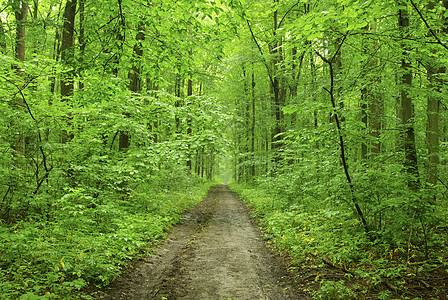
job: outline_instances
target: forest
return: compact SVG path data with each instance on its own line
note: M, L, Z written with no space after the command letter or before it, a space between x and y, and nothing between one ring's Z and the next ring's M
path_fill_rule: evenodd
M0 279L0 299L96 299L91 289L105 287L124 272L138 256L151 252L186 210L200 202L214 183L227 183L250 208L264 232L263 238L295 263L290 272L300 275L300 268L311 270L313 286L307 291L312 299L445 299L448 288L448 102L448 0L439 0L107 0L0 0ZM323 267L339 270L343 277L326 276L319 271Z

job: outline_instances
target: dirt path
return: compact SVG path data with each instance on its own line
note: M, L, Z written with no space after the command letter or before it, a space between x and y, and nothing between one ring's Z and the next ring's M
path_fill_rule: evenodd
M287 272L283 267L279 259L268 250L261 239L259 230L249 219L246 207L226 185L219 185L211 188L206 199L184 216L181 224L175 227L165 243L157 250L156 254L148 257L130 274L122 278L114 284L114 289L108 292L106 299L214 299L307 299L295 289Z

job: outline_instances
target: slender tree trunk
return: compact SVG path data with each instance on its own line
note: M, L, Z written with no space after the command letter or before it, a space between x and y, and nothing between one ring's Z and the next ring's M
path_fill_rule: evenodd
M0 17L0 53L5 54L7 53L7 45L6 34L4 28L2 19Z
M366 131L368 127L368 114L367 109L369 101L369 94L368 87L371 88L371 86L367 81L362 88L361 91L361 101L360 105L361 109L361 121L364 125ZM363 162L367 159L368 151L368 146L366 141L361 142L361 161L364 161ZM370 26L367 25L362 29L368 32ZM368 55L368 51L364 50L363 53L364 55ZM364 46L365 50L368 46L366 45L365 45ZM367 72L366 70L363 75L365 76Z
M382 149L382 145L380 139L380 133L382 129L382 124L381 120L383 113L383 100L381 95L376 87L380 85L381 79L380 75L376 75L373 80L372 89L371 87L372 98L369 106L370 118L370 134L374 137L374 141L372 147L371 154L374 156L378 155ZM372 58L371 65L374 68L378 66L380 62L377 58ZM376 25L371 25L369 30L374 32L376 29ZM377 43L375 41L374 48L377 48Z
M282 51L282 46L281 37L277 35L278 25L278 10L275 10L273 16L273 22L274 27L273 32L274 40L272 46L270 46L270 52L273 56L272 69L272 83L273 101L273 105L275 120L275 124L274 129L272 134L271 149L275 150L281 147L282 138L280 135L284 130L284 117L283 110L285 99L285 94L283 82L282 78L279 75L278 69L281 64L283 60ZM274 162L278 163L280 160L279 154L274 152ZM273 2L277 3L280 1L276 0Z
M372 100L369 107L370 115L370 134L374 137L374 141L372 145L371 154L374 156L378 155L381 152L382 144L380 140L380 134L382 127L381 116L383 113L382 96L374 92L372 96Z
M143 47L142 42L146 39L144 34L143 29L140 25L138 31L136 35L136 42L133 49L132 68L128 75L128 79L130 80L129 85L129 89L133 92L137 93L141 91L141 59L143 55Z
M116 41L118 49L117 53L115 53L113 58L112 61L113 62L112 73L117 77L118 77L119 67L121 56L124 50L124 45L126 37L125 35L126 31L126 26L125 19L122 8L122 0L118 0L119 15L120 17L119 22L119 26L117 26L116 33Z
M291 84L289 85L290 93L291 98L295 98L297 95L297 84L298 84L297 80L299 76L300 75L296 75L297 66L296 62L297 54L297 47L294 46L291 50L292 65L291 66ZM300 65L302 64L304 56L304 53L300 58Z
M193 95L193 83L191 75L190 76L187 82L187 97ZM190 136L191 136L192 132L192 122L191 118L188 118L187 123L187 135ZM190 156L187 160L187 167L190 171L192 168L192 163L191 158ZM201 177L203 177L203 165L202 168L202 173ZM191 147L190 143L188 146L189 150ZM191 50L190 55L192 55L192 51Z
M74 54L74 38L75 18L76 12L77 0L67 0L63 16L63 21L64 19L61 47L61 62L67 67L73 66ZM73 96L74 90L74 71L69 71L66 73L61 75L60 87L61 99L63 101L67 101L69 97ZM65 143L73 138L73 135L69 134L64 130L62 133L62 143ZM71 120L68 120L69 125L70 124Z
M176 102L175 103L175 107L180 107L183 105L182 100L183 94L182 96L183 86L183 79L181 73L182 72L181 67L180 60L177 64L177 72L175 73L174 84L174 93L177 98ZM176 129L176 133L180 133L182 132L181 125L181 121L178 114L176 114L175 117Z
M82 75L84 68L84 58L86 46L85 35L85 29L84 25L85 17L85 0L79 0L79 27L80 25L79 32L79 49L80 53L79 55L80 73L79 90L83 91L84 89L84 81Z
M362 121L365 125L366 130L370 130L369 134L374 138L374 142L370 145L365 142L362 143L361 148L361 159L366 159L371 156L374 156L380 153L381 149L381 144L379 140L379 136L382 126L381 122L382 108L382 99L380 94L375 90L381 79L378 75L373 77L368 79L361 91L362 97L361 109L362 111ZM365 68L370 69L374 69L378 64L378 60L373 57L369 57L367 62ZM367 25L363 30L370 31L375 31L375 27L371 25ZM365 48L372 46L374 50L377 47L376 43L365 45ZM370 154L369 156L368 146L370 146ZM368 55L367 51L363 54Z
M315 55L312 53L310 53L310 61L311 77L311 81L312 93L316 93L314 92L316 89L316 84L317 78L315 60ZM317 129L318 129L318 110L316 109L313 110L313 114L314 128ZM317 97L313 96L313 101L316 102L318 101ZM319 146L317 143L316 146Z
M332 116L330 118L334 119L336 126L339 141L340 151L340 155L341 161L345 176L351 192L352 200L353 204L360 219L364 227L366 233L369 234L370 230L367 221L361 208L358 202L358 199L355 193L354 185L352 181L348 166L345 142L344 140L340 117L338 113L338 106L337 101L335 95L337 95L335 91L339 90L338 86L335 88L336 83L335 76L335 71L333 65L334 61L338 59L337 56L347 36L347 34L340 42L340 44L330 60L326 58L318 52L315 53L327 64L329 68L330 82L330 89L324 88L329 94L331 103L333 110Z
M363 87L361 90L361 121L366 129L367 131L368 125L368 120L367 105L369 100L368 95L367 87ZM366 141L361 142L361 160L363 161L367 159L368 151L368 146Z
M250 118L250 110L249 95L248 78L245 65L243 62L242 67L243 93L242 101L240 109L242 113L241 118L243 122L241 130L241 136L248 137L249 133L247 130L250 130L250 124L249 126ZM241 168L245 171L243 173L244 175L244 180L247 181L249 176L248 167L247 161L249 160L249 147L250 143L248 138L243 138L242 140L241 151L240 153L244 153L244 157L242 159L242 164Z
M255 87L255 74L254 65L252 62L252 67L251 88L251 95L252 113L251 130L250 128L251 134L251 152L252 157L251 174L252 177L255 177L256 173L255 164L255 139L256 117L256 108Z
M438 178L439 150L439 131L440 101L438 96L434 95L430 95L427 100L427 117L428 121L426 138L428 150L428 158L429 162L428 167L428 183L432 185L436 185ZM436 90L440 91L438 87L436 76L445 71L439 69L436 74L432 72L436 70L429 70L428 74L431 82L430 87Z
M26 28L26 24L28 12L28 1L17 1L14 5L18 5L17 9L15 12L16 29L15 52L15 57L18 61L23 62L25 61L25 46ZM25 150L25 140L24 135L20 132L17 142L14 146L15 150L19 153L24 154ZM17 75L21 78L25 77L21 67L22 66L14 65ZM22 97L17 97L17 103L19 104L19 108L23 106L24 102Z
M61 60L64 65L69 66L73 64L74 54L74 38L75 18L76 12L77 0L67 0L66 5L63 16L64 21L62 37L61 50ZM74 75L72 71L61 77L61 92L62 100L66 102L66 97L72 96L74 91Z
M341 154L341 158L342 164L344 171L352 196L352 201L354 205L359 217L363 224L365 230L368 235L370 232L367 221L361 208L356 197L353 183L351 178L347 161L346 148L344 140L342 133L342 129L341 122L338 115L337 110L337 104L335 99L334 86L335 83L334 78L334 73L333 69L332 62L327 60L330 70L330 77L331 81L329 92L334 114L334 119L336 124Z
M345 122L344 111L344 102L342 99L342 84L341 86L342 78L342 50L340 47L341 42L341 38L337 38L334 45L336 53L334 57L334 63L333 65L335 77L335 81L337 84L336 96L338 99L338 106L340 110L340 119L341 125Z
M401 62L401 70L402 74L400 79L401 87L400 95L402 112L402 123L404 135L404 146L405 156L404 167L409 177L408 182L409 187L413 190L417 190L419 187L419 175L416 146L415 143L414 120L414 111L412 99L410 95L410 90L412 86L412 76L410 68L411 64L406 56L407 45L403 44L403 56ZM399 9L399 26L403 33L403 38L408 37L409 15L407 9ZM406 5L403 2L402 5Z
M193 95L193 80L192 75L193 77L191 66L189 68L189 75L187 83L187 97L189 97ZM192 134L192 119L189 117L187 120L187 136L191 136ZM191 172L192 168L192 165L191 156L188 156L187 163L187 167ZM193 31L191 27L189 27L188 30L188 34L191 39L193 36ZM191 60L193 60L193 51L192 47L189 51L189 55ZM203 177L204 162L202 158L201 162L202 168L201 177ZM191 145L189 144L188 143L188 147L189 151L191 149ZM204 156L204 151L202 151L202 157Z
M132 66L131 70L128 74L129 84L129 88L132 92L137 93L141 91L141 59L143 55L143 47L142 43L145 39L145 35L143 31L143 28L139 25L137 29L138 31L136 35L136 42L133 49ZM129 148L130 144L130 137L129 133L124 131L120 131L119 142L119 151L124 151ZM125 113L125 117L129 117L129 115Z
M53 53L52 57L55 62L58 62L60 57L61 43L61 36L58 27L56 27L55 31L55 35L53 45ZM50 77L50 90L52 95L54 95L56 91L56 71L54 67L52 73ZM62 0L59 5L57 19L60 17L62 9ZM51 97L50 97L48 102L50 106L52 103ZM50 12L52 8L50 4Z
M18 1L14 4L18 5L18 9L15 11L16 27L15 53L15 58L20 61L24 63L25 57L25 48L26 28L26 24L28 13L28 1ZM21 77L23 77L23 73L20 67L16 66L17 74ZM23 105L23 100L19 97L19 103Z
M430 84L429 87L431 92L427 100L427 117L428 121L426 139L428 151L428 175L427 182L433 186L437 184L438 178L439 152L440 136L440 129L439 125L440 115L440 97L442 90L443 81L440 76L446 73L446 67L444 66L437 60L430 58L428 64L427 71ZM446 19L444 25L441 31L446 35L448 32L448 24ZM436 7L436 2L430 2L427 6L428 10L432 10ZM444 0L443 3L444 8L448 10L448 1Z
M304 50L298 59L298 64L299 62L298 66L296 62L297 58L297 48L293 47L291 51L291 57L293 62L291 68L291 81L289 85L290 97L290 101L294 101L297 97L298 86L299 80L301 76L304 58L305 58L305 52ZM294 128L296 120L297 120L297 115L298 114L294 113L291 116L290 125L293 129Z

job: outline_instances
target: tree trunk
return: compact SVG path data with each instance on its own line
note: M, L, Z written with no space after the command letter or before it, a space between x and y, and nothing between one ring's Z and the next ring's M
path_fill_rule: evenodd
M62 37L61 50L61 59L62 63L68 67L73 64L74 54L74 31L77 0L67 0L66 5L63 16L64 21ZM61 77L61 91L62 101L67 101L66 97L69 97L73 95L74 87L74 75L72 71L71 71Z
M84 66L84 58L86 46L85 35L85 29L84 25L85 17L85 0L79 0L79 27L80 25L79 32L79 52L80 50L79 58L79 62L80 66L79 69L80 77L79 86L79 90L83 91L84 89L84 83L82 74L85 67Z
M132 69L130 71L128 75L128 79L130 80L129 84L129 88L132 92L137 93L141 91L141 63L140 61L143 55L143 47L142 42L144 41L145 37L142 26L138 26L138 31L136 35L136 42L133 49L132 65ZM130 144L130 137L129 133L124 131L120 131L119 142L119 151L123 151L129 148ZM129 117L129 115L125 113L125 117Z
M335 81L337 85L336 96L337 97L339 102L338 104L340 111L340 119L341 125L345 122L344 109L344 102L341 97L342 93L342 84L341 86L342 78L342 49L340 48L341 42L341 38L337 38L335 43L334 45L336 53L334 57L334 64L333 64L335 76Z
M402 74L400 79L401 87L400 97L401 101L402 117L402 125L404 136L404 148L405 154L404 167L409 177L408 180L408 186L413 190L417 190L419 187L419 175L417 155L415 142L414 121L414 111L412 99L410 95L410 90L412 86L412 75L410 69L411 65L408 59L406 58L407 46L403 43L403 56L401 60L401 70ZM408 36L409 16L407 9L399 9L399 26L403 33L403 39ZM404 5L406 4L402 3L400 4Z
M361 148L361 159L365 159L370 156L374 156L380 153L381 149L381 144L379 141L379 136L382 126L381 122L382 108L382 99L376 88L380 81L380 77L374 75L373 77L368 79L361 91L362 93L362 102L361 106L362 112L362 121L365 125L366 130L369 129L369 134L374 138L374 142L370 145L363 141ZM370 69L374 69L378 64L378 60L373 57L369 57L365 67L363 68ZM367 25L363 30L370 31L375 31L375 26ZM374 50L377 46L375 42L373 45L365 45L365 48L372 46ZM368 150L368 146L370 147L370 154ZM366 50L365 55L369 54Z
M437 184L438 178L439 153L440 135L439 123L440 115L440 97L442 90L443 81L440 76L446 73L446 67L441 65L440 61L432 59L431 57L427 67L428 78L430 83L429 87L431 91L427 101L427 117L428 121L427 128L426 139L428 151L428 175L427 182L433 186ZM448 34L448 25L446 19L441 30L444 34ZM436 2L430 2L427 6L428 10L432 10L436 7ZM448 9L448 1L443 1L443 5L445 9Z
M434 95L429 95L427 102L427 115L428 121L426 138L428 150L428 158L429 162L428 167L428 183L432 185L436 185L438 178L439 150L439 119L440 101L438 97ZM430 87L440 91L440 88L436 88L438 79L433 78L439 74L444 72L444 70L439 70L435 73L432 72L436 70L429 70L428 75L430 79Z
M26 23L28 11L28 1L17 1L13 4L17 5L15 13L16 29L15 52L15 58L19 61L24 63L25 57L25 47L26 27ZM17 143L14 145L14 149L20 154L24 154L25 148L25 140L23 133L21 132L18 137ZM25 77L24 76L21 66L14 65L17 75L21 78ZM19 110L24 104L23 97L17 97L17 102L19 105Z
M374 156L378 155L381 151L382 145L379 139L380 137L380 132L382 128L381 117L383 113L382 96L373 91L372 99L369 106L370 118L369 122L370 124L370 133L375 139L372 145L371 154Z
M117 50L112 59L113 66L112 68L112 72L116 77L118 76L119 66L121 55L122 54L124 50L123 48L125 40L125 33L126 27L125 20L122 9L122 0L118 0L119 12L120 19L119 24L116 29L116 38L117 46L119 51L118 52Z
M190 76L187 82L187 97L193 95L193 83L191 75ZM187 123L187 135L190 136L191 136L192 132L192 122L191 118L188 118ZM191 157L188 157L187 162L187 168L190 170L192 170L192 164ZM203 164L202 167L202 171L201 175L203 178ZM189 150L191 147L190 143L188 146ZM191 50L190 55L192 55L192 51Z
M16 12L15 10L16 28L15 53L15 58L20 61L24 63L25 57L25 46L26 28L26 24L28 12L28 1L17 1L14 3L18 6ZM21 77L23 77L23 73L20 67L16 66L17 74ZM23 100L19 97L19 103L23 105Z
M193 85L192 70L190 65L189 70L189 75L187 83L187 97L189 97L193 95ZM191 136L192 134L192 120L190 116L187 120L187 136ZM187 167L191 172L192 168L192 165L191 156L189 155L187 159ZM204 162L203 157L205 155L203 150L202 152L202 156L201 165L202 169L201 173L201 177L203 177L204 166ZM191 39L193 36L193 31L191 27L189 27L188 30L188 34ZM193 50L191 47L189 51L189 56L192 61L193 59ZM188 144L189 153L190 152L191 146L191 144ZM191 106L191 102L189 102L190 104Z
M3 22L1 18L0 19L0 53L5 54L6 54L7 50L6 34L3 26Z
M273 101L273 105L275 120L275 124L273 132L272 131L271 149L276 150L281 146L282 137L280 135L284 130L284 117L283 110L285 99L285 93L282 79L279 75L278 67L282 62L283 60L281 44L281 37L277 36L278 24L278 10L275 10L273 17L274 27L273 32L274 40L272 46L270 46L270 52L273 57L272 68L272 83ZM280 160L279 153L274 153L274 162L279 162ZM278 0L273 1L278 3Z
M138 32L136 35L136 43L134 46L133 51L132 64L132 68L128 75L128 79L130 79L129 88L132 91L137 93L141 91L141 63L140 61L143 55L143 47L142 43L145 39L145 36L143 32L143 28L139 26L138 28Z
M256 173L255 166L255 139L256 117L256 111L255 84L256 86L254 72L255 72L254 68L254 64L252 62L252 68L251 89L251 95L252 113L251 130L250 128L251 134L251 152L252 157L251 174L252 177L255 177Z
M367 110L368 102L369 100L367 87L363 87L361 90L361 121L364 125L367 131L368 125L368 115ZM368 146L366 141L363 141L361 145L361 160L364 161L367 159L368 153Z
M178 62L176 67L177 71L175 74L174 85L174 93L177 98L175 102L175 107L180 107L184 104L182 104L183 79L181 73L181 64L182 63ZM182 129L181 128L181 121L177 113L175 116L176 129L176 133L181 133Z

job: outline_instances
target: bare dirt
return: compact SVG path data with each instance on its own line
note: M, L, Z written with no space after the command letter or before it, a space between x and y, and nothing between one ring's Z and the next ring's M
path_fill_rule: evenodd
M104 299L211 299L306 299L307 297L300 291L280 258L272 253L266 246L261 238L259 229L249 218L247 208L226 185L218 185L211 188L206 199L183 216L181 223L174 228L163 245L152 255L139 262L132 272L116 281Z

